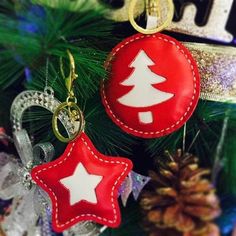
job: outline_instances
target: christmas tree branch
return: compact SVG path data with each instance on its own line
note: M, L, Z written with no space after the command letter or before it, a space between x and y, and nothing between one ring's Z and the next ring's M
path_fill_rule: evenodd
M8 11L0 11L0 47L5 50L1 50L0 55L1 59L5 58L12 62L1 64L0 72L9 70L9 64L16 64L15 72L6 74L5 79L0 81L1 88L7 88L18 79L24 79L22 72L25 67L31 68L35 72L45 65L46 58L50 57L57 68L59 57L67 57L66 50L69 49L76 60L77 70L79 74L78 86L81 96L86 98L90 96L98 90L99 81L106 75L103 65L107 55L107 53L101 45L109 45L108 41L112 40L111 31L112 27L112 23L104 19L102 9L94 9L91 3L84 0L80 2L80 11L76 13L66 10L66 5L64 0L57 8L52 8L45 6L39 6L24 0L24 5L7 7ZM10 5L4 2L2 5Z

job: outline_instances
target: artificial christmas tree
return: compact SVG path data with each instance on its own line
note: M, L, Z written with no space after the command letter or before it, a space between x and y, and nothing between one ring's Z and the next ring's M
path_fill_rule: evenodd
M125 156L133 161L135 172L130 173L118 192L125 207L121 207L122 223L118 229L107 228L92 222L82 222L61 233L65 236L98 236L146 236L142 222L146 215L141 214L142 208L136 201L140 192L149 179L147 175L149 170L154 170L154 162L160 167L165 167L163 172L155 168L156 176L168 175L173 165L166 167L168 158L157 155L168 149L172 151L182 148L199 157L199 168L205 167L213 172L205 181L215 190L198 193L203 201L215 200L208 205L210 216L219 214L218 196L223 214L216 220L207 222L202 218L192 217L200 211L189 210L190 204L185 204L189 213L187 222L183 222L182 214L172 215L176 225L180 225L182 230L188 228L190 220L197 226L195 231L184 233L188 236L209 236L214 235L231 236L236 220L235 208L236 200L235 179L236 181L235 146L236 119L235 104L236 99L235 84L236 50L232 35L236 36L235 20L236 2L232 0L224 1L175 0L175 22L168 27L184 34L169 32L148 35L140 34L128 37L136 32L125 22L117 24L106 19L107 11L112 19L127 20L130 2L135 0L74 0L2 0L0 4L0 127L5 127L6 135L0 135L0 150L7 153L1 153L0 170L0 193L2 197L6 191L13 190L12 200L1 201L1 223L7 236L38 235L47 236L55 235L51 225L52 210L48 200L38 204L45 196L36 187L29 174L30 165L21 164L22 154L18 155L13 144L11 119L16 118L13 122L19 130L25 128L34 147L49 140L55 148L55 162L64 151L66 145L57 140L52 129L52 114L61 102L65 101L68 93L64 78L61 74L60 57L67 64L67 52L68 48L74 56L79 77L74 84L74 94L77 99L77 104L83 113L86 123L84 130L99 151L107 156ZM135 9L134 16L140 15L149 2L146 13L158 10L159 25L168 11L167 0L153 1L138 0L136 5L132 4ZM175 202L181 198L185 198L195 204L201 204L191 195L184 195L172 184L180 182L184 178L174 174L173 179L165 188L169 186L178 193L178 199L162 196L160 200L156 192L152 190L151 195L165 203L166 199ZM70 117L64 114L57 119L62 135L73 134ZM156 228L155 224L151 234L157 236L182 236L184 232L178 232L174 229ZM167 123L173 118L176 122L181 120L176 130L162 132L160 136L152 135L163 130L157 127L161 125L168 129ZM149 135L132 136L128 129L119 129L133 124L127 122L135 118L136 126L131 128ZM152 65L129 67L142 50L146 53L140 58ZM14 187L15 181L33 188L23 196ZM197 72L195 60L199 66L201 77L201 99L198 103L199 77L194 84L194 76ZM178 115L187 113L195 88L197 88L195 99L186 119ZM211 39L231 42L232 47L227 44L213 47ZM21 93L19 106L14 106L10 117L10 109L13 99ZM115 114L125 125L119 127L111 121L107 114L112 118ZM55 94L45 93L44 87L51 86ZM135 22L145 25L145 20L142 14ZM127 97L137 93L137 100L130 101ZM140 78L137 72L142 69L146 76ZM150 215L150 219L158 221L158 215ZM144 85L140 94L136 92L141 84ZM147 112L140 116L140 120L153 123L140 123L138 115ZM75 164L67 176L74 174ZM206 38L198 38L185 35L185 33ZM20 179L18 173L19 169L24 169ZM125 103L118 102L121 98L127 98ZM102 100L100 96L100 84L102 84ZM165 98L162 102L159 95L163 94ZM118 48L114 46L123 39ZM27 143L20 138L22 146ZM110 168L107 175L114 174ZM69 192L64 184L59 185ZM16 167L13 172L9 166ZM169 207L161 206L163 211ZM149 88L153 97L149 97ZM64 167L63 172L70 171ZM181 44L177 40L186 41ZM179 98L184 98L180 103ZM106 110L102 105L103 100Z

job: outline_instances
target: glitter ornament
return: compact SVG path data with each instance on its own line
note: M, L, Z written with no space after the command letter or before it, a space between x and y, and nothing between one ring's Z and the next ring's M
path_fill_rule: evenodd
M199 43L190 43L185 42L184 44L190 51L192 55L197 62L201 79L201 92L200 96L202 99L219 102L223 102L236 103L236 50L234 47L215 45L211 45Z
M183 16L181 20L177 22L173 22L168 28L170 30L181 33L195 36L205 38L211 39L219 41L231 42L233 39L233 35L231 34L225 29L229 16L233 4L233 0L213 0L211 3L209 0L209 4L211 4L209 11L208 19L206 24L202 26L198 26L195 21L197 10L196 6L193 3L183 6Z
M49 143L40 143L32 147L32 145L26 130L22 129L14 132L13 140L21 161L18 161L12 156L1 156L0 163L0 199L13 199L13 201L10 214L6 217L2 223L2 226L6 234L10 236L21 236L25 233L31 235L29 231L33 234L36 230L36 225L39 217L43 217L43 213L48 204L47 196L34 184L31 178L30 173L32 166L51 160L54 154L54 147Z
M120 189L119 190L119 194L120 194L123 205L124 206L126 206L128 199L131 193L132 193L133 196L135 200L137 200L142 190L145 186L150 180L150 177L141 175L133 171L131 171L122 184Z
M57 107L61 105L61 102L57 99L55 98L53 89L50 87L45 87L44 91L31 90L27 90L20 93L14 100L11 107L11 119L13 127L14 128L12 129L17 131L22 130L23 114L24 116L25 111L32 107L41 107L53 113L56 111ZM66 112L60 114L60 117L58 117L65 129L68 136L73 136L78 125L77 126L76 122L72 122L69 116Z
M103 102L107 113L116 124L126 132L139 137L148 138L160 137L171 133L180 128L191 116L198 102L200 90L200 80L198 70L196 64L189 51L180 43L176 40L168 36L158 33L150 35L137 34L126 39L115 47L108 58L106 66L110 71L110 79L105 81L102 85L101 93Z

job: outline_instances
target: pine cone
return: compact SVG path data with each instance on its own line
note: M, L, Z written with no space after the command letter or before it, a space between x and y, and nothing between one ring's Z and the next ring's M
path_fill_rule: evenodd
M199 168L198 163L198 158L188 153L182 154L181 150L177 150L176 154L172 156L167 151L164 160L158 159L158 172L150 171L150 176L152 179L146 189L141 196L140 204L145 214L144 228L148 231L150 236L163 236L167 235L180 236L216 236L220 235L218 227L210 221L220 215L221 211L219 205L219 201L215 193L215 189L208 179L203 178L204 175L209 174L208 170ZM172 233L166 234L166 232L172 230Z
M0 236L6 236L4 232L1 227L1 224L0 226Z

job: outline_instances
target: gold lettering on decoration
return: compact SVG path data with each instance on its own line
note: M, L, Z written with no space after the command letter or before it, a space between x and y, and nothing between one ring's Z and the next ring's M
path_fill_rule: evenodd
M200 37L202 37L219 41L231 42L233 39L233 35L227 32L225 28L229 17L230 11L234 0L213 0L212 6L210 12L208 19L207 24L203 26L197 26L195 23L195 18L197 10L196 6L193 4L186 5L184 11L183 16L181 20L177 22L173 22L168 28L168 30Z

